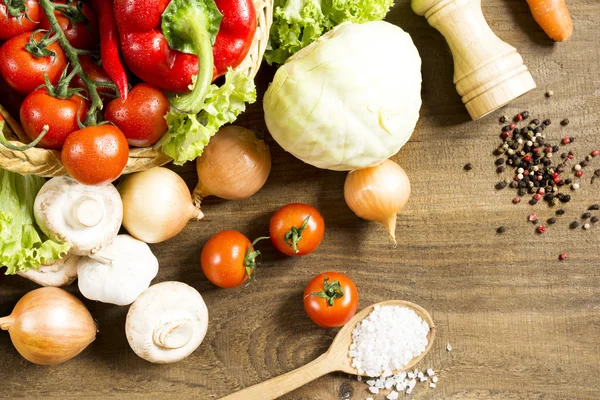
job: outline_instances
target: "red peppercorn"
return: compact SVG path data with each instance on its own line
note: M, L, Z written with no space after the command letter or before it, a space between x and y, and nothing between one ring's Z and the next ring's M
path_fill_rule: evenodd
M558 172L554 172L552 175L553 178L555 178L559 177L559 173Z
M582 177L583 173L583 171L578 171L574 174L578 177Z
M509 126L510 129L513 130L517 127L516 126L514 123L511 123Z
M537 178L538 181L542 181L543 180L543 176L542 175L538 175Z
M530 215L528 219L530 222L534 222L535 220L535 223L538 219L537 215L533 213L531 214Z
M537 232L541 234L541 233L545 233L547 229L546 228L544 225L541 225L536 228Z
M512 202L515 204L517 204L521 202L521 198L517 197L516 197L512 199Z
M541 195L545 194L545 190L544 188L540 188L538 191L538 193L543 194ZM537 177L539 178L542 176Z
M568 254L566 253L561 253L559 256L559 260L562 261L566 260L568 256Z
M533 148L532 151L532 152L537 153L538 153L540 149L536 147L537 148Z
M568 160L569 158L570 160L574 159L574 155L572 154L568 154L567 158L568 156Z
M542 195L538 193L539 194L535 194L533 197L535 200L540 201L542 199Z
M557 177L553 179L556 184L557 182L557 184L561 181L560 177Z
M516 121L519 122L523 120L523 117L520 113L516 115L515 118Z
M523 161L528 162L532 161L531 160L531 156L527 155L523 157Z
M590 154L594 157L598 157L596 156L600 155L600 151L599 150L595 150Z
M561 141L565 144L565 145L570 143L571 142L570 138L566 137Z
M549 147L549 146L545 148L545 152L548 153L552 153L552 147Z
M507 139L510 135L510 134L507 130L505 133L504 131L501 135L501 136L503 139Z

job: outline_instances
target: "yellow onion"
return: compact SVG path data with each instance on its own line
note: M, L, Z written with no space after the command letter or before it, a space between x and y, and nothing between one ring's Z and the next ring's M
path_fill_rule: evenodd
M132 236L147 243L158 243L169 239L177 235L187 224L192 219L201 219L203 215L199 208L194 206L189 190L184 180L174 172L162 167L156 167L148 170L127 175L119 185L118 189L123 203L123 225Z
M344 197L349 208L358 216L364 219L378 222L384 225L391 239L396 243L395 232L397 215L404 207L408 200L411 190L408 177L402 168L394 162L388 159L378 166L370 167L350 172L347 176L344 188Z
M81 353L87 346L95 340L97 329L95 322L87 309L79 299L62 289L53 287L45 287L29 292L18 301L11 315L0 319L0 328L9 332L13 344L19 353L27 360L33 363L43 365L55 365L69 360Z
M196 165L199 182L194 192L194 199L196 203L205 197L212 195L229 200L236 200L248 198L260 190L265 183L269 175L271 167L271 161L269 149L263 140L259 140L251 130L238 126L230 125L220 129L205 148L201 157L197 158Z

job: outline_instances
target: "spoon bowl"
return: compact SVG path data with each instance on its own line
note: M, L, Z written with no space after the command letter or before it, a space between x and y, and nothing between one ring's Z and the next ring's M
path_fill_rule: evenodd
M407 301L397 300L391 300L374 304L365 308L359 312L347 323L340 330L335 337L329 349L325 354L329 353L330 359L335 361L338 368L336 370L355 375L368 376L365 374L359 374L357 370L352 367L352 359L349 354L349 348L352 342L352 333L359 323L365 318L374 310L375 306L398 306L407 308L414 311L419 317L429 325L430 330L427 336L428 342L426 348L419 356L415 357L400 370L393 371L394 374L411 369L415 365L427 354L432 346L435 336L436 331L433 320L430 315L425 309L418 305Z
M359 375L357 370L352 367L352 359L349 354L349 348L352 342L352 332L361 321L371 313L376 306L398 306L407 308L414 311L419 317L429 325L430 330L427 336L428 342L424 351L418 356L414 358L401 369L392 372L395 374L410 369L420 361L428 352L432 346L436 330L430 314L423 308L413 303L399 300L392 300L374 304L360 311L347 323L338 332L327 352L308 364L295 370L222 398L221 400L273 400L301 386L330 372L339 371L355 375ZM360 375L367 376L365 373Z

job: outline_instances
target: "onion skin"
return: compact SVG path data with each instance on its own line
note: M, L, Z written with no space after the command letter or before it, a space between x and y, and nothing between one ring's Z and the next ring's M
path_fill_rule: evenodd
M17 350L26 360L39 365L53 365L62 363L71 359L79 354L91 343L95 340L97 329L96 325L90 313L81 301L64 290L52 287L46 287L30 291L18 301L11 315L0 319L0 328L9 332L13 344Z
M199 208L194 206L189 190L184 180L174 172L168 169L160 167L156 167L148 170L127 175L118 187L123 204L123 225L130 234L137 239L149 243L159 243L172 238L182 231L191 219L201 219L203 215Z
M349 208L359 217L367 220L379 222L385 226L391 239L396 243L395 233L397 214L403 209L409 198L411 191L410 182L404 170L396 163L388 159L378 166L370 167L350 172L346 178L344 189L344 197Z
M269 148L263 140L259 140L251 130L238 126L231 125L222 128L212 137L203 154L196 161L196 167L199 180L193 196L196 203L205 197L212 195L229 200L238 200L250 197L263 187L270 173L271 167L271 160Z

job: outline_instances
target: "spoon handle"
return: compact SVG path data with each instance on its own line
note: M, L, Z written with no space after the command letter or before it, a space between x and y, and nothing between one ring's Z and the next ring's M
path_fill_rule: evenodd
M323 354L312 362L295 370L289 372L256 385L247 388L222 398L219 400L275 400L283 395L335 370L334 365L329 359L327 354Z

